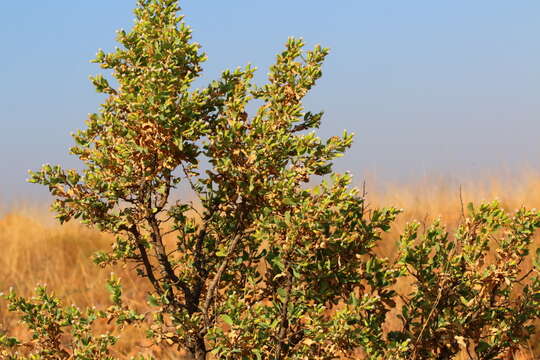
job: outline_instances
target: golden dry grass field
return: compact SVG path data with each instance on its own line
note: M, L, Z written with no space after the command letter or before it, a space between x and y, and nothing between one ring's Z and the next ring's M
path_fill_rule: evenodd
M25 206L6 210L0 216L0 292L13 287L22 295L30 295L37 284L45 284L68 304L73 303L81 307L92 306L105 307L110 304L109 295L104 285L112 270L123 278L125 299L132 299L131 304L143 310L145 304L144 284L139 281L128 268L102 269L93 264L90 257L93 252L108 246L110 238L75 223L62 226L57 225L44 207ZM369 182L367 196L370 206L396 206L405 210L381 245L379 251L386 256L392 257L399 234L407 222L414 220L427 223L440 216L450 229L460 222L462 202L478 202L499 199L507 209L512 210L523 205L532 208L540 208L540 173L528 172L508 181L497 179L484 181L464 183L460 192L459 187L437 180L426 180L408 185L388 184L379 190L370 191ZM173 355L165 349L151 348L144 339L143 330L134 328L122 332L121 340L115 349L117 356L123 358L136 353L152 354L158 359L172 359ZM23 335L24 332L13 315L7 312L5 302L0 301L0 331L6 331L14 335ZM534 359L533 351L540 351L540 338L536 338L516 359ZM104 323L101 331L108 327Z

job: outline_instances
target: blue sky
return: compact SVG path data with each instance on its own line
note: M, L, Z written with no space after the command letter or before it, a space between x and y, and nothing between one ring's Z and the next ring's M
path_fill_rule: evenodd
M188 23L193 27L195 40L201 44L209 57L203 81L215 78L223 69L252 64L259 68L257 81L263 81L268 67L289 36L303 37L310 46L319 43L332 49L324 70L324 77L305 102L310 110L326 110L321 136L330 136L346 129L357 134L355 145L337 165L338 171L351 170L359 182L369 172L380 179L396 181L419 178L431 174L441 175L450 174L461 181L501 169L519 169L525 166L540 168L540 41L540 2L536 0L377 1L343 0L333 2L316 0L224 1L185 0L181 2ZM81 127L88 113L96 111L103 98L96 94L88 79L88 75L100 73L100 69L89 62L99 48L114 49L115 29L129 29L133 22L132 10L136 0L63 0L11 1L0 1L0 182L0 202L16 199L45 199L46 189L25 183L27 169L36 169L45 162L76 166L76 161L67 155L71 140L69 133Z

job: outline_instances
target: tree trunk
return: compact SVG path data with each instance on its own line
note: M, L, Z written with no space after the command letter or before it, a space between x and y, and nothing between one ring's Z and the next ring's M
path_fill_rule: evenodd
M193 355L195 360L206 360L207 356L207 352L205 342L203 337L197 337L197 339L195 339L195 342L193 350Z

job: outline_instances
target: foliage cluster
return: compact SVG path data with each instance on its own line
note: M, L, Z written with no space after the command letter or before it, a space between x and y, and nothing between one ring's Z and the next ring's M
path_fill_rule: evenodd
M31 301L9 294L11 310L22 312L37 345L32 358L107 359L115 339L112 335L93 336L90 325L98 318L108 317L122 324L140 322L148 325L148 336L156 342L186 350L199 360L212 356L224 359L331 359L364 356L374 359L451 359L464 350L474 359L497 359L526 342L534 330L531 321L540 317L540 266L537 261L526 274L521 274L536 228L540 227L540 213L521 209L511 216L495 203L470 209L469 216L452 236L437 222L422 235L417 224L411 224L401 237L398 260L394 263L377 255L375 248L400 211L394 208L370 209L360 191L350 187L351 176L334 174L331 163L353 144L349 133L322 141L312 130L319 126L323 114L306 111L301 102L322 74L321 66L329 50L318 46L305 52L303 40L289 39L263 86L254 86L252 67L227 72L203 89L193 89L192 83L200 74L205 56L193 41L175 0L139 0L133 30L117 32L121 47L110 53L99 51L94 62L111 71L118 85L114 87L101 75L91 78L98 92L108 95L99 112L88 117L87 128L74 134L76 145L71 150L84 164L83 172L47 165L31 176L31 181L48 186L55 199L53 208L61 222L77 219L117 237L110 251L96 254L95 261L102 266L119 262L134 264L138 275L154 287L148 297L151 313L140 315L122 305L119 282L109 282L115 305L106 311L64 308L40 287L37 298ZM183 199L174 202L175 190L185 183L197 197L198 205ZM387 333L381 330L391 313L399 310L402 327ZM19 340L4 337L5 352L18 359ZM410 293L396 293L396 281L408 277L413 279ZM262 105L250 117L247 105L254 101ZM60 341L65 329L71 330L70 340ZM323 179L318 186L307 186L318 177Z
M111 298L114 305L105 310L99 310L95 308L88 308L82 311L74 305L68 306L63 306L58 298L48 292L46 287L40 286L36 288L36 296L30 300L19 296L12 290L5 297L9 303L9 310L20 313L20 319L28 328L32 335L30 341L22 341L14 337L10 337L5 334L0 336L0 355L4 358L10 360L34 359L53 360L62 359L113 360L110 349L119 339L109 333L94 335L93 325L98 321L115 321L116 325L120 327L143 319L144 317L122 305L120 281L113 275L107 284L112 295Z

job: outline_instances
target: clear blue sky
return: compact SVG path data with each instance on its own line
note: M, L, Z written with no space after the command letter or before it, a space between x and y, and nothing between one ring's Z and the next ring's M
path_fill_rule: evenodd
M187 21L194 28L194 37L209 55L205 79L212 79L224 69L251 63L259 68L259 82L288 36L301 36L311 45L319 43L332 49L323 78L307 100L309 109L327 111L321 134L327 137L347 129L357 134L355 145L337 167L341 171L350 169L359 181L366 172L375 172L380 179L406 179L432 174L452 174L465 177L503 168L517 169L525 165L540 167L540 0L375 1L353 0L326 1L312 0L236 0L224 1L184 0L182 4ZM77 162L66 154L72 143L69 133L81 127L88 113L96 111L102 98L95 94L87 75L99 73L100 69L89 62L98 48L113 49L115 29L131 27L135 0L51 0L29 1L1 0L0 8L0 202L17 198L44 199L46 190L25 183L27 169L36 169L46 162L75 166Z

